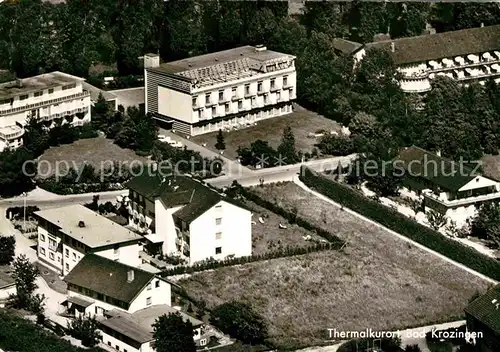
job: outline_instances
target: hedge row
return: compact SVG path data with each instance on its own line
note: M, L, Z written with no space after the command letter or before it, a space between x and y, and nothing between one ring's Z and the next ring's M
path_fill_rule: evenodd
M291 223L295 223L299 226L307 230L314 232L325 239L336 247L340 248L344 243L344 241L322 228L315 225L308 220L300 217L293 212L285 209L275 203L269 201L262 198L257 194L249 189L246 189L238 185L237 187L239 187L238 192L245 197L245 198L270 211L281 216Z
M306 246L286 247L280 250L270 251L260 255L257 255L226 259L219 261L214 260L198 263L191 266L180 266L162 271L160 276L165 277L183 274L189 274L197 272L242 264L245 264L260 261L293 256L322 251L340 249L340 245L329 243L315 243L314 245Z
M486 256L467 246L446 237L440 233L433 230L410 219L396 211L382 205L369 199L346 186L318 175L309 169L303 167L300 174L300 180L309 187L328 197L346 207L351 209L396 232L478 272L495 280L500 280L500 262Z

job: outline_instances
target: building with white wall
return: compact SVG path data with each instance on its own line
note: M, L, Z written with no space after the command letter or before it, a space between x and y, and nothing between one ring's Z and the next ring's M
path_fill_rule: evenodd
M107 319L103 319L99 321L99 329L101 333L103 343L119 351L136 352L144 352L155 351L154 346L153 325L159 316L179 313L183 319L191 323L193 327L193 338L197 346L206 346L210 340L210 334L207 332L205 323L168 305L155 305L135 312L131 314L123 311L115 310L105 313Z
M63 276L67 275L83 257L91 252L103 257L136 267L142 263L138 253L142 250L143 237L81 205L77 204L63 207L43 210L33 213L38 221L38 259Z
M171 124L174 130L189 135L197 135L220 130L251 125L260 120L286 114L292 112L292 101L296 99L296 73L294 56L269 50L263 46L244 46L228 50L171 62L160 65L158 55L150 54L144 56L145 74L145 108L147 113L152 113L157 121Z
M171 305L171 287L169 282L153 273L147 272L95 254L87 254L64 279L68 286L67 301L63 303L68 307L66 311L75 316L81 314L103 316L107 311L116 310L132 313L154 305Z
M186 259L190 264L211 258L218 260L222 260L226 258L248 256L252 255L252 228L251 221L252 213L241 203L216 191L200 181L184 176L177 176L171 175L164 177L158 174L151 174L145 173L134 178L127 183L129 190L129 199L130 225L145 233L151 247L157 246L157 250L167 255L176 254Z
M402 76L400 84L403 91L409 93L422 93L431 90L431 80L438 76L445 76L456 80L465 85L475 81L482 83L491 78L500 83L500 25L495 25L433 34L379 41L363 45L336 38L333 43L334 48L354 57L355 62L359 62L366 54L367 50L374 48L388 50Z
M82 84L84 79L57 71L54 72L8 82L0 84L0 151L8 147L13 149L22 145L22 137L24 133L24 127L30 118L35 118L42 122L47 128L60 124L71 123L74 127L90 122L91 116L90 108L91 102L90 93L83 88Z
M459 227L464 226L469 218L474 216L479 206L485 202L496 201L500 200L500 183L476 173L470 168L420 148L413 146L401 151L395 159L395 166L404 170L404 179L403 184L407 191L418 196L422 197L424 210L431 209L445 214L448 220L452 221Z

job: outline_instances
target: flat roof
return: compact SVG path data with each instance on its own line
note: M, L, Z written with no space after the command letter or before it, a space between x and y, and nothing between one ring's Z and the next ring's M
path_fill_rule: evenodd
M82 78L57 71L44 74L22 79L7 82L0 84L0 99L5 99L35 91L51 88L85 80Z
M197 327L205 323L187 314L177 310L167 305L155 305L150 307L139 310L131 314L126 312L114 310L107 313L110 317L108 319L100 321L101 324L109 328L127 336L140 343L144 343L153 340L153 325L158 317L175 313L180 313L184 320L192 323L193 327Z
M99 94L102 94L105 100L108 101L113 100L117 98L114 94L104 90L98 88L86 82L82 82L82 86L86 91L90 92L91 98L92 101L97 102L98 98L99 98Z
M247 77L259 72L267 72L267 66L275 67L272 70L282 69L288 67L285 62L295 58L295 56L270 50L265 47L244 46L236 48L183 59L162 64L158 67L148 69L149 71L173 74L184 78L202 83L211 83L228 79Z
M141 236L131 231L107 218L79 204L62 207L43 210L35 212L35 215L59 227L61 232L68 236L77 240L92 248L100 247L142 239ZM80 227L81 220L84 226Z

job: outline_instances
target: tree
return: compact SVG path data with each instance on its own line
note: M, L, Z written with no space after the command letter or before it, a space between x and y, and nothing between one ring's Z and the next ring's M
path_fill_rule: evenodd
M349 129L353 137L357 135L362 135L366 137L366 138L370 138L374 136L376 130L377 124L377 120L375 116L368 114L364 112L360 111L352 119L349 124Z
M407 352L421 352L421 350L419 346L417 345L407 345L404 351Z
M500 246L500 206L495 203L484 203L480 208L478 212L471 222L471 235L481 238L486 238L495 242L497 246Z
M34 296L34 292L38 287L36 283L36 279L39 275L39 271L36 265L30 262L28 258L23 254L13 260L13 277L15 281L17 294L11 298L15 301L11 303L20 308L26 308L28 309L33 306L33 298L38 301L40 297L38 296Z
M431 209L431 210L427 211L426 213L427 219L431 228L437 231L443 226L447 223L447 217L442 213Z
M184 319L179 312L172 314L159 316L153 325L154 330L153 335L155 339L157 352L196 352L196 346L193 339L193 326L190 321Z
M277 150L281 159L287 164L294 164L298 159L296 150L295 145L295 138L292 130L290 126L286 126L283 131L281 142Z
M315 145L323 154L337 156L345 156L350 154L354 152L354 147L353 142L350 138L342 136L332 135L329 134L322 136L319 143Z
M96 319L88 316L81 315L68 322L68 326L69 334L74 337L81 340L83 345L87 347L92 347L96 345L99 341L101 336L98 330L98 324Z
M25 148L19 148L15 150L5 150L0 153L0 196L7 197L21 194L34 188L33 178L36 174L36 163L33 159L33 154Z
M248 304L236 301L231 301L218 306L212 310L210 319L211 323L222 331L240 340L245 343L254 344L262 343L268 336L267 327L264 319L255 312L253 310Z
M7 265L11 263L15 256L15 246L16 242L14 236L0 236L0 265Z
M222 131L223 130L219 130L217 136L215 147L217 150L221 151L226 149L224 138Z

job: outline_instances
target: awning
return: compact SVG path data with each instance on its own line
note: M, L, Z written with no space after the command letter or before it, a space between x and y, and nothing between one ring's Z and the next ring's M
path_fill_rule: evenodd
M68 303L72 303L83 308L87 308L88 307L94 303L93 301L89 301L82 298L77 297L73 296L69 296L65 301L60 304L67 307Z

